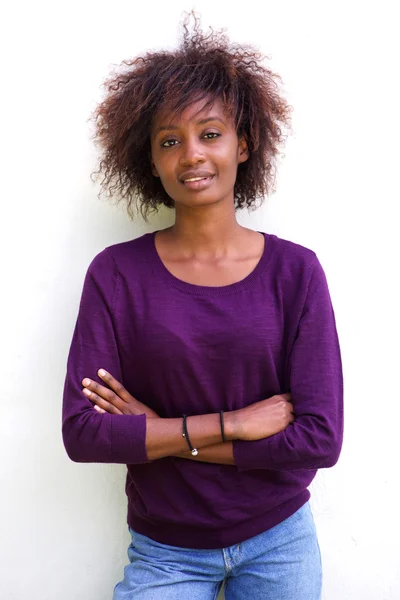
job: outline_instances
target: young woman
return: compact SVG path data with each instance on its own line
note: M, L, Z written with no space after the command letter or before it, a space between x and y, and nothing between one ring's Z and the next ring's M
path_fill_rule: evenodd
M175 209L175 225L105 249L94 258L87 272L68 361L63 410L63 437L67 453L73 461L127 463L128 522L132 539L124 579L115 588L114 599L214 600L224 580L226 600L318 600L321 587L320 555L307 490L318 469L335 465L342 440L342 370L335 320L324 272L314 252L277 236L244 228L236 221L235 210L251 206L271 189L275 158L290 110L279 92L276 76L262 65L262 57L249 47L232 46L221 32L203 36L196 21L193 36L186 27L181 47L175 52L155 52L124 63L125 68L109 77L107 98L96 109L97 138L103 149L100 172L104 172L103 188L126 200L130 215L135 197L145 215L162 204Z

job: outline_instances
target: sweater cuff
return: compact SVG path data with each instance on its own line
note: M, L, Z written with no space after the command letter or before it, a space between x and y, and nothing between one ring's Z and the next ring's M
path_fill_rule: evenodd
M112 415L111 422L111 448L112 462L130 464L138 464L147 463L148 459L146 449L146 414L140 415Z

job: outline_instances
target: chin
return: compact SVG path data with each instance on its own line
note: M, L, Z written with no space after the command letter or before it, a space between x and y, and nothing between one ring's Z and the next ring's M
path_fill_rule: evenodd
M211 197L201 197L198 195L193 198L187 198L183 199L175 200L175 207L181 206L190 207L194 207L209 206L220 203L223 200L220 198L216 198L215 196Z
M205 191L193 192L171 196L175 203L175 207L180 206L192 207L207 206L220 203L225 201L232 196L232 203L233 201L233 191L229 190L225 193L218 193L214 190L203 190Z
M211 202L216 201L216 199L220 198L220 194L216 194L215 192L210 192L209 190L205 190L201 192L189 193L184 194L186 195L181 195L177 196L176 202L187 204L196 203L194 204L201 203L207 203Z

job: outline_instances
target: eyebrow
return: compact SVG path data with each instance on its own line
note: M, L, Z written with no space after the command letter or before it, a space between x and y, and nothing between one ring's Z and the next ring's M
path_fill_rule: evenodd
M200 125L202 125L207 123L211 121L218 121L225 125L225 123L220 117L216 116L211 116L200 120L195 124ZM163 126L163 125L157 128L154 133L154 137L159 133L163 131L177 130L179 127L175 125L167 125Z

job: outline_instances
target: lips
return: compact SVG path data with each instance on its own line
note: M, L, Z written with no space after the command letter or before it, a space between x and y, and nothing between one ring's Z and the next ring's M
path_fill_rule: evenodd
M198 192L207 189L212 183L214 176L198 178L194 178L186 179L182 184L185 188L194 192Z
M184 180L184 183L199 181L206 179L208 179L208 177L198 177L194 178L189 178Z
M208 171L202 170L191 170L183 173L178 179L183 183L194 183L197 181L199 181L212 178L214 175L214 173Z

